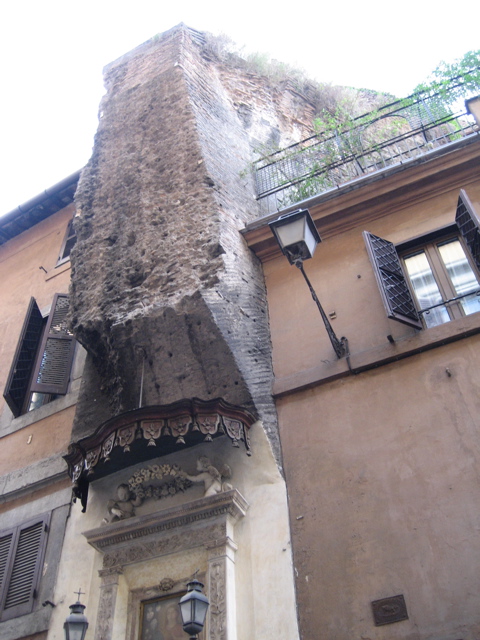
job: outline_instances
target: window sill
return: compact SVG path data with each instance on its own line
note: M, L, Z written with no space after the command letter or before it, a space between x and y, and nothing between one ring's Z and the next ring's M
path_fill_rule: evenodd
M13 501L43 489L48 486L57 485L57 494L60 495L61 487L65 485L66 495L70 497L71 489L71 481L67 473L67 468L62 455L58 454L56 456L37 462L29 466L9 473L5 475L0 476L0 505Z
M72 406L77 403L79 392L80 380L72 382L69 393L54 400L38 408L28 412L14 419L7 405L0 419L0 438L10 434Z
M57 265L56 265L54 269L49 271L45 278L45 281L48 281L67 271L71 270L71 265L70 258L67 258L65 261Z
M279 397L303 390L347 376L376 368L473 335L480 333L480 312L457 319L436 327L419 331L414 335L390 344L385 337L385 343L366 351L354 353L354 343L350 342L351 353L350 358L351 372L345 358L323 363L316 367L286 376L273 379L273 397Z

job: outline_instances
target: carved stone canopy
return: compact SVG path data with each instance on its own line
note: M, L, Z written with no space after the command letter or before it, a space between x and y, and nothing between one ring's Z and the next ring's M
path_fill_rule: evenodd
M118 415L99 426L93 435L71 444L65 459L68 465L69 475L77 487L85 486L88 482L111 474L140 462L166 455L203 442L207 442L226 434L237 448L242 440L249 456L251 452L248 431L255 420L252 414L240 407L228 403L221 398L205 401L193 398L166 405L145 407ZM81 488L82 500L86 502L85 491Z

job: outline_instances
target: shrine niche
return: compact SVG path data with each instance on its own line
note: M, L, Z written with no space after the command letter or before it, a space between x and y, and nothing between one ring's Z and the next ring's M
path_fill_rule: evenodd
M138 640L141 627L141 617L145 615L150 627L155 626L149 623L157 616L157 626L174 627L173 620L167 621L167 610L170 604L177 601L179 595L183 595L188 577L175 572L175 564L168 558L183 557L194 549L203 557L200 568L210 602L205 635L212 640L224 640L226 629L235 637L236 629L235 558L237 546L234 538L236 523L247 515L248 504L243 496L234 488L225 491L148 514L119 520L83 533L88 543L102 555L102 567L99 571L100 591L96 623L94 623L94 640L115 640L114 629L115 617L121 609L128 611L126 640ZM131 573L138 577L145 570L145 583L142 587L133 589L118 589L122 579L127 588L129 567L135 570ZM146 566L158 568L158 582L152 580ZM145 602L154 604L143 612L141 608ZM163 568L168 567L171 573L166 575Z
M251 455L249 429L255 421L254 416L243 408L232 405L220 398L207 401L194 398L166 405L145 407L118 415L102 424L93 435L71 444L65 459L68 465L68 471L74 485L74 494L81 499L85 511L89 482L106 476L141 462L167 455L204 442L208 443L219 437L227 436L235 447L239 447L242 442L247 455ZM226 482L227 476L220 474L210 485ZM210 482L208 469L200 469L204 479Z

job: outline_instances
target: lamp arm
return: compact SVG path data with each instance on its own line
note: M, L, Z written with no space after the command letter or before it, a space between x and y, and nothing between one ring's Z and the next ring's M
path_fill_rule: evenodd
M335 333L327 316L304 270L302 260L296 260L294 264L301 272L308 286L313 299L315 302L321 315L324 325L334 350L338 358L341 358L347 355L347 341L346 337L343 337L339 340Z

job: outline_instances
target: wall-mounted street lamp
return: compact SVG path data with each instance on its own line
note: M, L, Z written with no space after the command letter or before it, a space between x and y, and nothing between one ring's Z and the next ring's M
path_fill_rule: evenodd
M66 619L64 624L65 640L84 640L89 623L85 615L84 616L85 605L81 604L80 601L81 589L79 592L75 592L78 596L77 602L71 605L70 606L70 614Z
M183 625L183 630L191 636L189 640L196 640L197 634L201 632L204 626L207 610L209 606L209 602L207 598L202 592L203 584L195 578L187 584L187 593L180 599L179 603Z
M269 224L272 231L283 253L291 264L295 265L301 272L308 286L313 299L317 305L332 345L338 358L341 358L348 355L348 340L344 337L338 339L304 270L303 265L304 260L312 258L317 245L322 241L308 210L298 210L291 213L285 214Z

